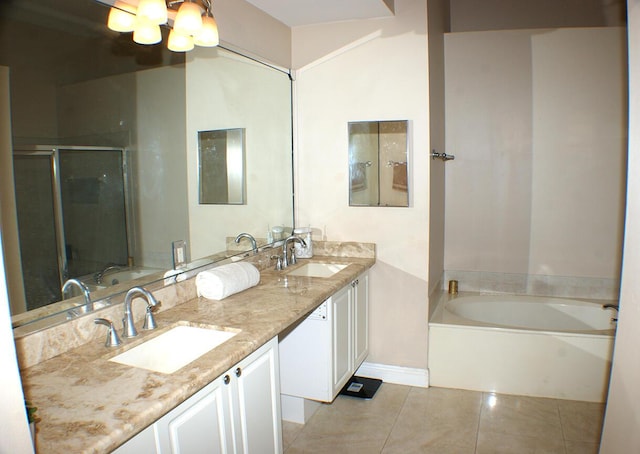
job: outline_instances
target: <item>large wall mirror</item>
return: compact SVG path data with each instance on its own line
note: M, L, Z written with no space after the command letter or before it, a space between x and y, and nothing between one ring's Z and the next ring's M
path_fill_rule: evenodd
M409 206L408 163L408 120L398 121L373 121L349 122L348 126L349 146L349 206L370 206L403 207Z
M224 48L202 48L184 55L167 51L163 45L139 46L129 36L110 31L105 26L109 8L92 0L19 0L0 4L0 65L9 68L13 150L0 150L11 163L18 154L15 181L23 186L21 206L32 207L30 200L49 197L66 214L64 231L75 240L61 239L54 221L42 222L27 214L24 220L2 218L2 229L14 226L27 250L47 250L51 260L29 260L27 272L18 256L18 269L7 267L14 326L35 322L47 327L46 316L55 324L69 315L68 308L59 291L65 278L80 278L90 284L94 302L123 291L123 283L135 278L138 285L158 280L172 265L172 243L185 239L188 261L199 266L241 251L227 251L227 241L241 232L250 232L264 244L268 225L292 225L291 81L287 70L256 61ZM243 204L198 204L198 132L236 129L243 130ZM118 247L124 251L116 259L80 249L80 244L111 250L114 237L97 205L108 190L118 195L121 225L113 227L119 234ZM75 173L62 177L62 198L53 192L36 196L36 189L51 190L51 178L60 180L60 174L50 170L53 154L65 155L79 163L70 165ZM52 276L37 297L24 290L40 275ZM56 258L61 252L84 266L75 271ZM16 201L14 188L1 187L2 202ZM44 152L45 156L38 166L26 160ZM54 243L44 248L34 247L44 236ZM11 250L5 247L5 262L16 262L16 257L7 257ZM115 157L107 169L107 151ZM21 289L22 297L14 297L16 288ZM31 233L37 222L40 234Z

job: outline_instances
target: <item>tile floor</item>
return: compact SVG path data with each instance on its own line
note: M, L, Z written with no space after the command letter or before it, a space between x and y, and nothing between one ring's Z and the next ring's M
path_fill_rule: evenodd
M373 453L508 454L548 453L553 454L597 454L604 409L604 404L496 394L440 388L419 388L383 383L374 398L369 400L340 396L330 405L322 405L306 425L283 422L285 454L310 453Z

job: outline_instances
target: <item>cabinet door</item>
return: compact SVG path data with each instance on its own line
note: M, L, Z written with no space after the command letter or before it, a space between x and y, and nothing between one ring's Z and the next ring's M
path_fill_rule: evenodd
M213 454L217 453L224 454L233 452L231 427L227 424L228 404L223 388L222 377L207 386L159 420L156 424L161 453L200 454Z
M368 273L364 273L354 281L354 335L354 371L360 366L368 354Z
M309 316L289 332L283 335L279 343L280 381L282 393L287 395L301 397L314 400L329 402L333 400L332 373L332 343L331 336L333 319L329 299L322 304L327 309L321 312L325 316L315 315Z
M143 453L148 454L152 454L160 452L156 445L155 430L154 425L148 427L112 452L114 454L138 454Z
M332 312L332 347L333 351L332 358L332 372L333 396L335 396L345 384L352 374L353 357L352 334L352 304L351 300L353 292L351 286L347 286L335 294L331 298Z
M282 434L281 429L278 351L277 341L275 338L246 359L242 361L231 372L236 382L237 392L237 402L235 410L239 424L236 431L236 452L250 454L274 454L282 452Z

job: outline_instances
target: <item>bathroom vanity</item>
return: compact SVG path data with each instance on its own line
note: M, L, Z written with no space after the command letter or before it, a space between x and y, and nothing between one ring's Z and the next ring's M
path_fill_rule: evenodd
M279 272L270 267L261 270L260 285L219 301L196 297L193 279L164 287L150 289L161 303L156 319L159 329L140 332L140 336L125 341L122 346L109 349L104 347L104 327L93 326L94 315L81 317L53 330L49 338L46 332L34 333L31 339L17 339L18 353L24 357L22 375L26 397L36 405L41 419L36 437L37 449L43 452L110 452L117 448L122 452L174 452L185 452L194 441L201 447L205 436L209 452L257 452L252 446L260 445L258 452L282 452L279 385L281 379L276 338L304 319L330 297L335 310L346 317L336 324L345 343L338 343L332 375L340 378L332 384L329 398L342 380L366 356L366 325L355 321L367 319L366 310L357 309L357 281L362 285L363 275L375 262L375 246L356 243L334 243L335 247L317 248L319 254ZM176 326L189 326L237 332L234 336L173 373L167 374L114 362L111 358L161 335ZM294 271L309 262L345 265L329 277L294 275ZM83 344L38 362L31 349L43 351L64 347L65 342L76 342L83 336L94 336ZM94 316L117 320L122 318L122 306L117 304L97 311ZM145 305L133 303L136 325L141 328Z
M363 362L368 353L368 273L366 272L354 279L346 286L330 297L300 323L280 337L280 361L281 391L283 395L325 402L332 402L345 384Z
M177 452L182 453L200 452L219 453L245 452L252 453L276 453L282 451L281 429L277 339L274 338L174 409L113 452L117 454L145 454Z

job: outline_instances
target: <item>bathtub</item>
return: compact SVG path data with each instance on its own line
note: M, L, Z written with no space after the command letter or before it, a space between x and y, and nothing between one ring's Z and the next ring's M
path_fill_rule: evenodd
M428 346L429 382L431 386L467 389L481 391L596 402L604 402L606 398L616 324L610 320L617 315L613 309L602 309L603 302L598 303L561 298L551 298L530 296L461 294L454 297L444 293L439 299L429 323L429 342Z

